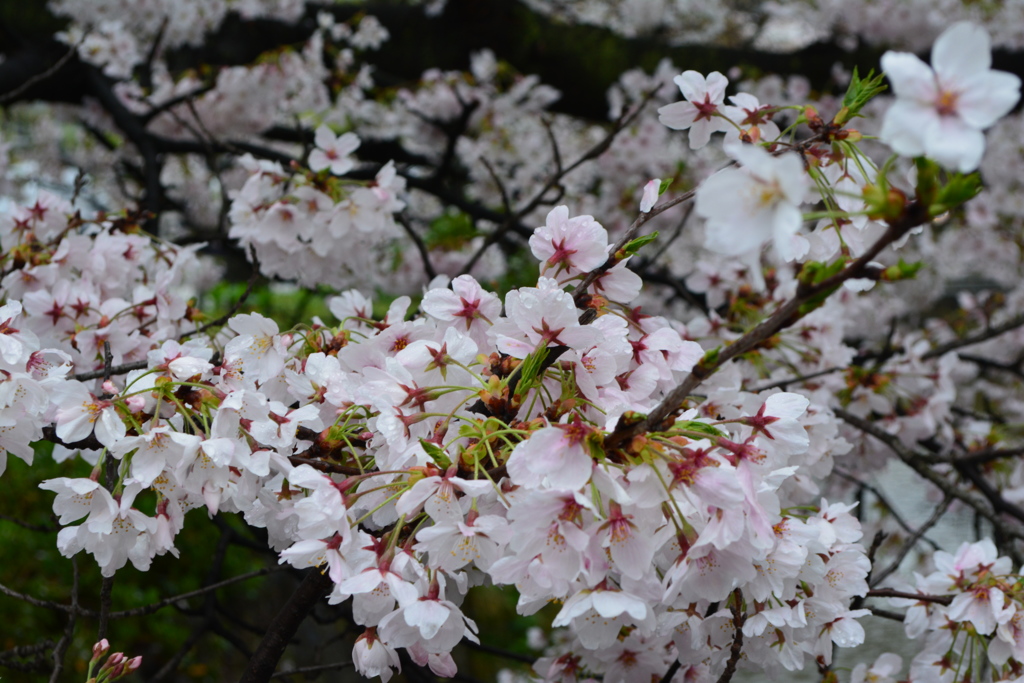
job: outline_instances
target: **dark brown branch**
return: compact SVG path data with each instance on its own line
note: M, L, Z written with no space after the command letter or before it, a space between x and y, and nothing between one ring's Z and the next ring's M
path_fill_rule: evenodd
M126 374L132 371L140 369L144 369L148 367L148 361L143 360L112 366L105 366L96 370L79 373L73 376L73 380L84 381L100 378Z
M426 244L413 227L410 220L404 212L396 215L397 222L401 225L415 245L420 255L424 268L426 274L431 280L438 275L432 263Z
M326 571L321 571L318 567L308 571L303 581L280 611L267 631L257 650L240 679L240 683L264 683L270 680L278 663L288 644L302 622L318 601L322 599L330 589L332 582Z
M365 473L357 467L342 465L318 459L313 459L296 456L290 456L289 460L292 464L297 465L306 464L322 472L342 474L350 476L357 476Z
M343 661L326 664L306 666L274 673L271 677L271 679L300 674L306 674L347 668L353 666L353 662L349 661Z
M66 65L75 54L79 46L80 42L69 47L67 51L50 67L41 72L35 74L25 80L25 82L8 92L0 95L0 105L17 100L23 94L37 84L52 77Z
M883 235L857 259L840 272L814 284L800 284L794 297L782 305L770 316L730 345L726 346L712 359L705 357L682 383L676 387L643 419L629 425L620 422L620 426L605 438L605 450L613 450L621 446L637 435L662 428L666 420L677 412L696 387L713 374L727 362L757 348L781 330L796 323L804 314L800 312L802 307L816 298L826 296L850 279L858 277L878 255L881 251L915 227L928 221L927 208L914 203L909 205L903 217L891 224Z
M167 606L196 597L207 595L227 586L258 577L281 571L287 567L280 566L278 567L269 567L236 576L208 585L198 589L163 599L157 602L135 608L109 613L109 619L119 619L149 615Z
M899 598L903 598L913 600L920 602L929 602L948 606L953 601L953 596L938 596L900 591L886 588L880 589L872 589L867 592L866 597Z
M913 451L902 444L896 436L889 434L873 423L834 406L832 411L845 422L877 439L888 447L907 465L946 494L961 501L990 521L997 530L1005 536L1024 541L1024 533L1018 526L1012 526L1006 522L988 499L973 492L962 488L931 468L933 461L926 455Z
M957 456L953 461L955 465L966 464L981 465L998 459L1018 457L1024 454L1024 446L1019 447L1007 448L990 448L977 451L969 452L965 455Z
M464 639L463 643L466 647L503 658L524 663L531 665L535 663L536 658L507 650L495 647L482 643L476 643Z
M877 585L897 570L902 562L916 543L923 539L931 545L934 549L938 550L938 545L928 539L924 539L924 534L936 524L942 518L954 498L947 494L942 502L935 509L932 515L905 542L897 556L888 567L877 574L873 573L869 578L869 585L873 586Z
M853 475L838 467L834 467L833 472L843 478L872 493L878 500L889 512L892 517L905 532L913 536L917 533L903 518L894 507L882 493L882 492L872 485L859 479ZM939 545L929 539L923 539L935 550L940 550Z
M742 629L746 619L746 614L743 609L742 600L743 602L742 592L738 588L733 591L733 603L732 607L733 621L735 631L733 641L730 650L730 655L725 668L717 683L729 683L735 673L737 665L740 660L742 655L743 635Z
M50 683L56 683L60 680L60 676L63 669L65 655L73 639L75 627L79 613L78 603L79 599L79 570L76 556L71 558L72 571L71 601L68 620L66 624L64 633L53 652L54 667L50 679Z
M939 357L950 351L983 342L1018 328L1024 325L1024 313L1020 313L1001 324L987 329L980 333L945 343L938 346L923 354L922 359L929 359Z

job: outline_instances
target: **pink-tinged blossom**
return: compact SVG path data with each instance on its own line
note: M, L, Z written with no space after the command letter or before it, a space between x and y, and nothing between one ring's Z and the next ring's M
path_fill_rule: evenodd
M353 596L353 614L358 623L366 625L377 625L385 615L393 613L396 599L399 605L408 604L417 600L420 594L416 587L393 570L389 560L380 560L375 565L365 568L359 573L346 579L336 586L331 598L332 602L339 602Z
M201 376L210 371L213 366L209 361L212 357L213 351L203 340L189 340L183 343L173 340L168 340L158 349L154 349L148 353L147 358L152 368L165 368L174 379L180 381L186 381L197 375Z
M883 653L869 666L864 663L856 665L851 673L850 683L896 683L897 677L902 668L902 658L894 653Z
M53 504L53 512L60 516L58 521L63 526L88 516L90 521L103 527L108 524L117 512L118 506L106 489L96 481L85 478L67 478L63 477L44 481L38 485L40 489L53 491L57 494Z
M433 318L441 321L454 323L455 327L468 334L481 350L487 346L487 331L493 323L499 319L502 307L501 300L495 294L485 291L471 275L460 275L451 281L451 289L433 288L425 293L421 306L422 310Z
M568 208L564 205L553 208L548 214L545 225L536 229L529 241L532 253L541 261L541 272L555 277L565 272L569 277L594 270L607 260L608 237L607 231L589 215L569 217Z
M418 552L430 552L431 566L453 573L471 562L478 568L487 571L500 556L500 551L508 541L510 534L507 521L502 517L495 515L477 515L472 510L465 521L444 522L420 530L416 537L418 542L413 548Z
M642 633L650 634L653 630L656 620L652 609L645 600L625 591L612 589L602 585L592 589L581 590L567 600L552 623L553 626L566 626L571 624L584 647L591 649L597 649L609 647L615 642L622 627L636 625Z
M325 124L316 128L314 140L316 147L309 155L309 166L314 171L321 171L329 168L333 175L343 175L352 169L354 164L349 155L359 147L360 141L356 134L349 132L337 137Z
M32 352L37 351L39 347L39 343L35 334L30 331L19 329L23 325L15 320L22 314L22 304L17 301L12 301L0 307L0 356L6 363L14 365L24 362Z
M755 416L744 418L743 422L753 428L755 434L763 435L777 448L791 454L797 454L805 452L810 444L807 432L797 419L805 413L809 402L807 398L798 394L786 392L780 392L768 397Z
M698 72L689 70L673 79L687 101L662 106L658 111L660 122L670 128L677 130L689 129L689 145L691 149L699 149L709 143L711 133L728 130L729 122L720 116L719 106L723 105L728 79L717 71L709 74L706 78Z
M729 147L729 152L742 166L738 168L727 168L708 178L697 191L695 209L706 221L705 245L713 251L734 256L755 252L771 239L780 256L790 261L799 254L793 241L803 222L800 206L805 198L809 184L800 157L792 153L775 157L759 147L744 145Z
M950 620L958 622L970 622L978 633L985 635L991 635L998 626L1011 618L1015 610L1015 606L1006 604L1006 597L1001 588L978 586L956 595L948 608L947 613Z
M571 295L561 289L557 282L548 278L540 277L537 288L521 288L506 295L506 317L498 321L488 332L499 351L516 358L524 358L535 350L553 345L565 346L575 349L585 349L597 344L601 338L600 332L588 326L580 325L578 318L579 314Z
M984 28L968 22L960 22L943 31L933 46L931 68L912 53L888 52L881 59L882 67L892 86L897 98L886 114L879 137L899 154L913 157L925 155L933 158L945 167L967 173L978 168L985 148L983 131L1009 112L1019 100L1021 82L1018 76L1005 72L991 70L991 41Z
M401 664L399 656L395 649L382 642L377 635L376 628L370 627L356 640L352 653L352 660L356 671L366 678L380 677L382 683L387 683L393 675L393 669L401 670Z
M628 263L634 257L630 256L624 259L608 270L598 275L591 286L593 292L613 302L626 304L632 301L639 295L642 288L643 282L639 275L627 267Z
M192 461L200 444L199 436L174 431L167 426L153 428L140 436L125 437L111 447L111 454L120 459L129 458L131 465L130 471L133 478L144 486L148 486L166 469L174 469L185 460Z
M624 575L633 579L640 579L646 574L652 571L652 559L661 539L650 533L659 525L651 522L651 515L643 515L637 510L637 522L634 522L635 515L625 513L620 505L613 500L609 502L608 520L599 526L596 534L603 548L607 549L613 563ZM658 511L653 519L657 520L662 514Z
M284 368L284 359L287 354L287 344L279 334L279 328L274 321L257 313L234 316L227 325L239 335L227 343L224 352L225 361L243 373L247 381L264 383L278 376Z
M988 649L988 655L991 661L998 666L1003 666L1010 657L1020 661L1024 660L1024 612L1018 608L1010 618L1004 620L998 625L996 633L997 637L990 642ZM1008 609L1013 609L1013 605Z
M654 207L659 197L659 192L661 183L661 179L656 178L647 182L644 187L640 204L640 213L648 213Z
M544 486L550 488L577 490L589 481L594 464L590 451L589 437L595 433L595 429L583 423L577 416L572 423L555 425L532 432L530 438L517 444L507 463L508 473L514 483L533 488Z
M125 487L113 501L113 509L108 505L102 514L92 515L81 525L63 528L59 533L57 545L63 556L70 557L83 549L94 556L104 576L111 576L130 559L135 567L141 571L148 569L152 559L160 550L154 546L154 535L158 530L158 522L132 507L135 498L142 489L136 482ZM103 489L106 496L111 496Z
M726 127L725 138L725 145L741 144L741 138L748 142L772 141L778 138L780 134L778 126L770 120L770 105L761 105L757 97L748 93L739 93L728 98L732 105L723 107L722 111L727 118L739 126L739 130L732 126Z
M407 648L419 645L428 654L448 654L464 637L473 642L479 642L475 635L477 628L473 620L464 616L460 609L451 601L440 599L435 595L429 595L405 603L397 610L385 616L381 621L378 628L381 638L391 646Z
M110 447L126 435L126 429L112 401L98 399L86 389L82 383L75 381L69 381L53 388L52 402L57 405L56 418L56 434L64 443L73 443L86 439L95 431L96 439L105 446Z

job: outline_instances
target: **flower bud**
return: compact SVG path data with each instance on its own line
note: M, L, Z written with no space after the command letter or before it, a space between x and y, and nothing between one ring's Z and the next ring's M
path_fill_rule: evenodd
M92 650L92 661L98 660L109 652L110 646L109 641L105 638L94 644Z

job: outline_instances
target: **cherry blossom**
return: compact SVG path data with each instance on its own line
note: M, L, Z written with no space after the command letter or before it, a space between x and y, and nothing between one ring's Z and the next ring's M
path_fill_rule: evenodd
M723 105L728 79L720 73L714 71L706 77L695 71L690 70L678 75L673 79L687 101L663 106L658 110L660 122L675 130L689 130L689 144L691 149L698 149L708 144L711 133L728 130L729 122L720 116L721 112L718 106Z
M899 154L910 156L928 155L951 169L966 173L978 168L986 146L982 132L1008 113L1018 102L1020 94L1020 78L1009 73L991 70L991 51L989 35L981 26L961 21L944 31L936 41L932 51L932 67L928 66L913 54L888 51L882 58L882 68L892 83L897 99L886 114L881 133L882 139Z
M696 212L707 220L705 243L708 248L728 255L740 255L758 250L770 239L782 259L790 260L800 255L800 248L794 240L803 222L800 210L808 188L808 181L802 170L802 162L794 154L774 157L756 146L730 147L730 154L742 165L740 169L728 168L709 178L699 189L696 200Z

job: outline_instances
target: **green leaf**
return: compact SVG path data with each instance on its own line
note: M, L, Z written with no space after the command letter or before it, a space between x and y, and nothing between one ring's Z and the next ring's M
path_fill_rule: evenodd
M939 191L939 177L940 169L937 163L921 156L914 160L917 173L917 179L915 191L916 197L919 202L926 206L931 206L935 201L936 196Z
M542 348L530 354L524 359L519 367L520 379L516 391L521 394L533 387L533 384L548 354L549 348Z
M935 201L929 208L929 214L933 217L940 215L963 204L972 199L980 193L982 189L981 177L978 173L965 174L955 174L950 177L945 185L936 193Z
M619 253L623 255L619 258L624 259L637 253L640 248L653 241L658 237L659 233L656 231L648 235L638 237L630 241L623 246Z
M709 369L717 366L720 353L723 347L719 346L707 351L697 365L697 367L704 369Z
M673 181L673 178L669 178L661 180L659 187L658 195L660 196L665 193Z
M442 448L436 444L420 438L419 442L433 462L441 468L446 470L452 463L450 459Z
M698 421L679 421L675 423L674 428L691 432L697 432L719 438L725 437L726 434L712 425Z
M845 260L841 258L830 264L813 261L805 262L797 278L800 283L807 286L819 283L840 272L846 264Z
M900 258L898 264L890 266L883 271L881 278L884 281L896 281L915 278L916 274L924 265L924 261L909 263Z
M833 121L836 125L843 126L852 119L859 116L862 108L874 97L888 88L884 83L885 78L884 74L875 74L872 69L866 78L861 79L855 66L848 89L843 99L843 106Z

